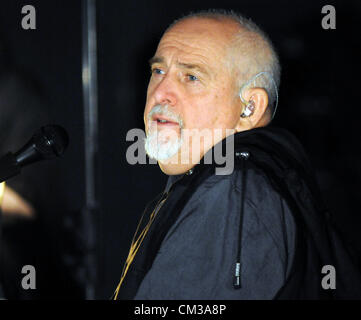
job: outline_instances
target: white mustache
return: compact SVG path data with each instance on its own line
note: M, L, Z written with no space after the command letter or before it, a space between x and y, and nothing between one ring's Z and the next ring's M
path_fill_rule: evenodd
M159 104L155 106L154 106L147 116L148 124L151 120L152 122L152 117L155 113L166 116L168 118L172 121L178 123L181 129L183 128L183 121L181 117L177 114L170 110L169 109L169 105L163 105Z

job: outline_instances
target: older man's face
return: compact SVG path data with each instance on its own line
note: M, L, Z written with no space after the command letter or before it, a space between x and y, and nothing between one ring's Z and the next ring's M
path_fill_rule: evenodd
M199 158L203 157L204 153L216 143L227 135L225 129L234 129L239 119L240 111L239 98L237 94L236 82L232 75L228 52L229 44L232 37L237 30L237 26L231 22L220 22L207 19L193 19L180 22L164 35L159 44L155 55L151 60L152 75L149 83L144 118L147 136L146 147L148 154L154 157L154 148L158 150L160 164L167 162L177 163L183 168L188 169L193 166L182 165L180 154L182 149L197 152L199 144L194 143L198 132L215 132L215 129L221 129L222 136L208 141L204 147L201 143ZM192 131L191 138L180 140L182 133ZM174 169L170 174L182 173Z

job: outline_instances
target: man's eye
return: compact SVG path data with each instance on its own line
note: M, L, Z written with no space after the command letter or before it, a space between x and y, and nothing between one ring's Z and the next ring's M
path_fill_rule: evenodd
M188 80L193 81L198 81L199 80L196 76L189 74L187 76Z
M158 68L153 68L151 71L151 73L160 74L164 74L164 71Z

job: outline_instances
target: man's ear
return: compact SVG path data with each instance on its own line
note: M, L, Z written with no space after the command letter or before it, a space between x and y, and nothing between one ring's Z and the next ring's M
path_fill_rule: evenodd
M246 102L246 104L240 101L241 110L240 114L246 113L246 117L240 117L239 124L236 129L238 131L248 130L257 127L263 126L268 123L266 113L267 108L268 104L268 95L266 91L262 88L249 88L243 92L243 98ZM246 107L250 102L254 107L251 114L247 115Z

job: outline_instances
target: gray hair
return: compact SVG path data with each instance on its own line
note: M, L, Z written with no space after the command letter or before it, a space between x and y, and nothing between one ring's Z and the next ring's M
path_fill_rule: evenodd
M252 87L258 87L262 88L267 92L269 101L268 108L273 119L278 103L278 91L280 80L281 69L277 53L270 39L266 33L250 19L232 10L212 9L195 12L192 12L176 20L167 28L166 32L179 22L191 18L206 18L220 21L229 20L236 22L240 27L240 31L236 34L232 46L232 58L235 62L240 79L238 85L242 101L244 102L242 94L244 89ZM246 59L242 67L242 58Z

